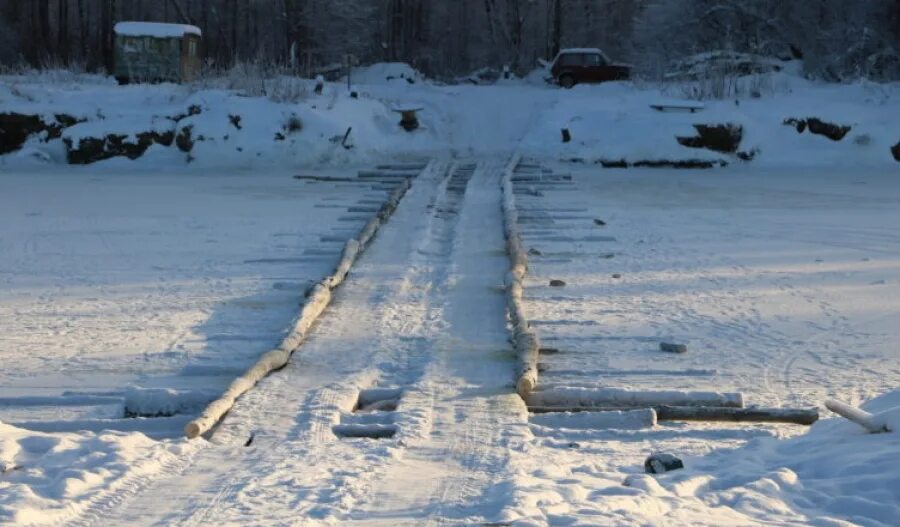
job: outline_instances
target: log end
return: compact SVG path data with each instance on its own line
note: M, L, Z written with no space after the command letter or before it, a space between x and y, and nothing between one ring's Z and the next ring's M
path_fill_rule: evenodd
M194 439L202 434L202 429L200 425L197 421L191 421L184 427L184 431L186 438L190 439Z
M535 383L533 379L529 378L529 376L523 376L519 378L516 386L516 390L519 395L522 399L527 401L528 396L533 392L535 387Z

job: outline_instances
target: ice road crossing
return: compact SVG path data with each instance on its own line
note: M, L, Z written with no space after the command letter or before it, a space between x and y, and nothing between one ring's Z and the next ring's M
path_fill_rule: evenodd
M172 475L126 497L95 520L110 525L313 525L317 524L368 525L484 524L505 522L504 507L512 498L513 486L508 478L509 457L528 437L527 408L513 389L514 360L508 341L503 280L508 267L500 207L503 160L496 161L432 165L418 177L397 210L335 296L310 338L284 369L270 376L240 399L212 437L210 444L182 466L172 468Z

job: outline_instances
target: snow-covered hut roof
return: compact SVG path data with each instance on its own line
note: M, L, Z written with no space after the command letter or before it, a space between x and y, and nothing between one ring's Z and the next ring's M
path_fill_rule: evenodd
M124 36L132 36L136 37L143 36L159 38L179 38L189 34L198 36L202 36L201 30L197 27L192 25L150 22L119 22L114 26L114 30L117 35Z

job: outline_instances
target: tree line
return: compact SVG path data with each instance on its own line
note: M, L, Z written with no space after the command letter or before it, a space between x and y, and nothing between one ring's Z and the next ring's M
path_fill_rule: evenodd
M78 66L90 71L109 70L113 59L113 25L118 21L131 20L187 23L199 26L204 32L205 63L212 68L227 68L238 62L259 62L309 72L353 54L362 62L405 61L433 77L452 77L485 67L508 67L520 74L534 68L541 59L551 59L561 47L600 47L615 60L630 62L646 75L661 75L672 61L699 53L724 50L778 57L803 57L808 75L833 80L867 77L882 80L900 79L900 0L437 0L0 0L0 64L7 66L60 67Z

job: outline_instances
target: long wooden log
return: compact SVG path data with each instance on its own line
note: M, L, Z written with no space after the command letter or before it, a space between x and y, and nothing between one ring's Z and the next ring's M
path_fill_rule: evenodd
M520 239L512 178L514 172L522 157L517 153L510 160L505 168L501 184L503 192L501 206L503 216L507 250L510 260L510 268L506 278L508 312L512 328L512 338L517 357L516 391L524 400L536 389L538 380L538 361L540 345L537 334L529 328L522 297L524 277L527 271L527 256Z
M743 408L743 396L739 393L729 393L698 391L655 391L633 390L618 388L601 388L597 389L566 387L561 387L532 393L527 400L528 406L571 408L579 407L632 408L641 408L667 406L685 406L692 407L705 406Z
M861 426L872 433L879 433L891 431L887 424L878 420L875 415L837 400L827 400L825 406L830 410Z
M757 422L790 423L804 425L811 425L817 421L819 417L818 409L814 408L755 408L703 407L661 406L656 407L658 421L708 421L731 422Z
M654 410L658 421L694 421L717 422L763 422L786 423L805 425L810 425L817 421L819 417L818 409L813 408L805 409L783 408L745 408L694 406L690 407L680 406L655 406ZM607 412L623 409L603 406L529 406L529 411L535 414L592 412Z

